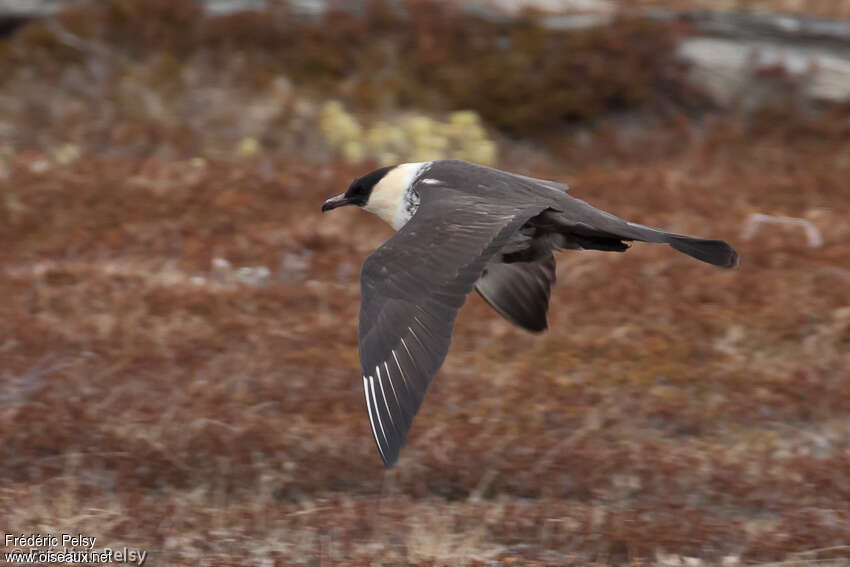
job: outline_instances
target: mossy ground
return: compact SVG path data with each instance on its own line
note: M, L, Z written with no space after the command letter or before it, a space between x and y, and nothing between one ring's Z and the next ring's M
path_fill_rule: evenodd
M476 296L461 311L448 360L434 382L396 469L384 472L369 432L360 390L356 337L360 263L391 234L379 220L353 209L322 216L319 205L367 168L322 158L275 131L277 114L263 115L264 145L250 158L237 158L234 145L253 118L198 108L204 121L190 122L194 89L213 88L202 57L179 60L180 81L162 83L131 55L100 83L107 93L156 93L161 102L136 115L82 87L78 77L96 68L100 55L84 57L80 67L17 52L19 68L0 93L13 132L0 156L0 381L0 525L6 533L79 531L109 545L147 549L153 564L218 565L326 565L643 564L686 556L711 564L777 560L846 564L847 548L816 551L850 542L850 292L849 124L846 111L809 119L787 112L744 119L648 119L638 127L613 117L544 143L506 143L499 166L568 181L575 195L633 221L731 241L743 257L738 270L720 271L658 246L636 245L626 253L561 253L547 335L531 336L506 324ZM824 245L811 249L795 227L767 226L748 240L740 233L753 212L808 218L821 231ZM271 275L262 285L242 285L215 266L214 258L226 258L234 267L267 266ZM238 61L226 59L227 102L239 108ZM137 63L136 91L116 87ZM26 76L26 67L56 72Z

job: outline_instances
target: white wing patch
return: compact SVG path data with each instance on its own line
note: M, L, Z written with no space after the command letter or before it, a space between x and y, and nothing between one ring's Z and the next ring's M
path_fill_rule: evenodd
M374 388L372 384L372 398L370 398L370 390L369 385L372 378L371 376L367 381L367 376L363 376L364 384L364 388L366 403L370 421L370 425L377 445L381 454L382 458L385 458L385 454L379 439L378 434L373 415L372 406L372 401L374 398ZM378 417L379 421L380 417Z
M387 362L383 362L386 373L387 379L389 382L398 406L400 409L401 404L395 389L392 377L389 370Z
M396 354L395 349L391 351L397 367L407 389L410 390L410 387L408 383ZM404 342L402 337L402 343Z
M421 340L420 340L418 336L413 329L409 326L408 325L408 329L412 335L424 350L425 347ZM405 346L407 349L406 345Z
M407 346L405 341L403 337L400 340L406 351L411 360L415 360L412 354Z
M392 423L394 424L394 421L391 410L390 410L384 388L379 366L376 366L377 379L387 411ZM386 440L386 435L384 435L384 436Z

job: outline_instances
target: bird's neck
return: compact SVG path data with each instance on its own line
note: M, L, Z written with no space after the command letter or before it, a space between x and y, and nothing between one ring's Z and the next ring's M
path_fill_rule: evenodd
M419 204L419 195L412 187L431 162L400 164L388 172L374 187L367 203L363 208L381 218L389 224L397 231L407 223L416 211Z

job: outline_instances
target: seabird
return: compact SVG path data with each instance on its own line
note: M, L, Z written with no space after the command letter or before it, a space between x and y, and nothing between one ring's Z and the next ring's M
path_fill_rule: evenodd
M388 469L395 463L430 381L446 358L456 314L473 288L506 320L533 333L545 330L550 289L556 278L553 252L565 249L625 252L629 241L663 243L697 259L726 269L737 265L738 255L726 242L680 235L623 220L567 194L566 184L542 180L459 161L444 160L383 167L354 180L346 192L323 202L322 212L353 204L382 218L398 232L365 260L361 273L361 305L359 317L359 348L366 405L372 431L382 460Z

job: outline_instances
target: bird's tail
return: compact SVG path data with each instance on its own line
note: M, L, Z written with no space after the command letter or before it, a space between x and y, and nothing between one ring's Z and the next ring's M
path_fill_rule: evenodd
M738 253L727 243L720 240L712 240L671 233L660 229L636 223L629 222L599 210L578 199L570 199L565 208L572 210L569 215L559 211L546 211L534 219L535 227L541 230L554 232L563 236L564 242L560 244L561 248L575 248L622 252L628 249L627 241L637 241L668 244L675 249L694 258L720 267L729 268L738 265Z
M730 268L738 265L738 253L727 243L720 240L711 240L678 235L668 233L663 240L676 250L702 261L724 268Z

